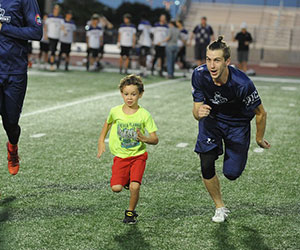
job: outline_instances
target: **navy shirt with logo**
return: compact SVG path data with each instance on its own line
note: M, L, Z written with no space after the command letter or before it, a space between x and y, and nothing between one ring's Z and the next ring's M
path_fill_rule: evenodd
M233 126L242 126L249 123L255 114L254 112L255 108L261 104L261 100L253 83L245 73L231 66L228 67L229 71L229 75L226 84L219 86L215 85L205 64L195 69L192 76L192 89L194 102L203 102L213 108L210 113L210 117L218 121L220 121Z
M194 28L193 32L195 36L196 45L197 44L201 44L207 46L210 42L210 38L214 33L212 27L209 25L204 26L200 25L198 25Z
M27 57L28 45L28 40L41 40L43 31L42 28L42 21L40 15L40 11L36 0L0 0L0 22L2 23L2 27L0 31L0 74L23 74L27 72L28 56Z

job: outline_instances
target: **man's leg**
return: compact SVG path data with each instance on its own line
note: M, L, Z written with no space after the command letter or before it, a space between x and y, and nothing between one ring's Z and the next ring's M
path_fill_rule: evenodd
M200 153L201 165L201 169L204 185L205 183L206 188L209 193L215 204L216 208L224 207L224 201L223 203L221 192L219 180L215 172L215 161L218 157L218 155L217 148L216 148L204 153Z
M224 201L223 203L221 192L219 180L216 174L213 178L209 179L207 179L203 178L203 181L209 193L215 204L216 208L219 208L224 207Z
M2 123L8 137L7 150L8 148L8 167L10 174L14 175L18 173L19 169L18 144L17 146L22 128L18 124L22 108L27 86L27 74L21 75L15 75L9 76L8 81L4 85L4 89L2 97L3 98L2 103L1 111L2 115Z
M123 62L123 56L121 53L119 61L119 68L120 74L122 74Z
M125 64L124 66L125 70L125 74L129 73L128 72L128 68L130 59L129 55L126 55Z

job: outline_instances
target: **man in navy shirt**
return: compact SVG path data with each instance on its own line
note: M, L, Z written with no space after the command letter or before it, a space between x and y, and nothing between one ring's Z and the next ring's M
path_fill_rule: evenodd
M202 177L205 185L216 206L215 215L211 218L215 222L224 222L230 211L225 207L221 194L219 181L215 171L215 160L217 160L219 155L223 154L223 142L225 146L225 153L223 167L223 174L230 180L235 180L240 176L245 168L250 141L250 122L255 115L256 117L256 141L259 146L263 148L269 148L270 144L264 139L264 135L266 124L266 113L254 84L243 72L230 66L230 49L220 36L217 40L211 43L207 48L206 65L199 66L194 70L192 78L193 96L194 101L193 114L195 119L199 121L199 131L195 151L200 156Z
M2 119L3 126L8 136L7 148L8 152L8 169L11 175L17 174L19 169L18 143L21 130L18 124L22 108L26 90L27 82L27 71L28 59L27 55L28 45L28 40L40 40L42 36L42 22L38 5L36 0L0 0L0 87L0 112Z

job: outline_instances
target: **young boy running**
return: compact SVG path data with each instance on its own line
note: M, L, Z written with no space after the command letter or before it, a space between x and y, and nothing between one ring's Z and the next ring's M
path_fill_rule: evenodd
M138 101L143 96L144 88L141 78L135 75L128 75L121 80L119 87L124 103L111 109L102 129L98 143L98 152L97 156L99 159L105 150L105 137L111 128L109 139L109 147L112 154L115 155L112 168L111 187L113 192L118 192L122 191L123 187L130 190L130 195L129 208L125 212L124 223L135 224L138 215L135 210L137 204L139 199L139 193L143 175L145 168L148 155L146 151L146 144L144 143L155 145L159 142L156 134L157 128L151 114L145 109L138 105ZM149 133L149 137L145 133L145 129Z

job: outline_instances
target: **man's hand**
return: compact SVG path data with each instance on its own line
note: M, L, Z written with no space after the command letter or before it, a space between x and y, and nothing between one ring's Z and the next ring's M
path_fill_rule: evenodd
M212 108L208 105L204 104L200 106L198 112L199 119L201 119L208 116L209 115Z
M100 142L98 145L98 149L97 158L100 158L101 156L105 151L105 143L104 142Z
M0 21L0 32L2 28L2 23Z
M261 140L257 140L257 143L261 148L268 149L272 146L271 145L267 140L263 139Z
M148 137L144 136L138 128L137 130L137 139L141 142L147 143L148 141Z

